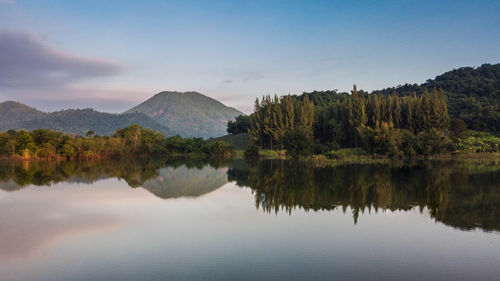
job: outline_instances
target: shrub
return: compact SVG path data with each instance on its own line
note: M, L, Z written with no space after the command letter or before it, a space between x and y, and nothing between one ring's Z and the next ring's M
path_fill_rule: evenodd
M232 149L227 143L220 141L214 141L209 144L208 149L208 153L210 158L216 158L214 157L222 158L226 158L231 157L232 153Z
M288 155L294 158L298 158L301 156L306 156L311 154L311 149L312 143L310 139L308 138L305 130L301 128L296 128L286 133L283 138L283 143Z
M256 144L250 144L245 151L245 155L244 153L245 158L250 159L258 159L259 157L259 150Z
M500 151L500 138L490 134L483 132L468 131L466 138L458 138L456 144L457 148L461 151L476 152L496 152Z

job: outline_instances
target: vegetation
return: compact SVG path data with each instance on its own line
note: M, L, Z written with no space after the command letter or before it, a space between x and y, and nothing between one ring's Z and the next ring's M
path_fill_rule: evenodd
M500 151L500 138L484 132L469 131L465 137L459 138L457 140L457 148L462 151L475 152L495 152Z
M430 92L426 90L420 95L415 94L401 97L397 95L368 94L357 91L355 85L352 94L322 93L318 95L284 96L280 98L267 96L260 101L256 100L253 113L250 117L251 125L250 132L252 142L262 148L274 149L286 148L289 154L294 157L309 155L312 152L320 154L343 147L362 147L370 153L395 157L425 155L454 151L455 147L448 135L448 131L450 120L447 109L446 100L444 92L434 89Z
M49 129L69 134L84 135L87 131L92 130L97 135L103 135L110 136L119 128L123 128L133 124L138 124L146 128L158 131L163 134L172 136L177 134L165 126L159 124L147 115L141 113L121 114L113 114L100 112L90 109L75 109L65 110L49 113L42 112L35 109L19 103L7 101L0 104L0 131L6 131L10 129L17 130L22 130Z
M259 158L259 151L258 147L254 144L250 144L245 151L244 155L246 159L250 160L254 160Z
M32 120L43 118L48 114L31 107L25 105L18 102L8 101L4 102L0 103L0 131L6 131L10 129L17 129L22 128L23 124Z
M307 135L306 131L302 128L298 127L291 130L285 133L283 137L283 145L287 152L287 154L296 159L302 156L307 156L311 154L311 142Z
M228 145L220 141L209 143L200 138L188 138L184 139L178 136L172 137L166 137L158 132L134 124L126 128L117 130L112 136L97 136L91 131L87 132L86 137L70 135L46 129L37 129L30 132L22 130L18 131L10 130L5 133L0 133L0 157L5 158L30 159L36 158L43 159L65 158L74 159L87 159L106 158L122 156L145 155L178 155L197 154L222 158L230 157L233 149Z
M247 133L241 133L239 134L230 134L220 137L208 139L207 142L220 141L222 141L228 144L236 149L245 150L249 144L249 134Z
M208 155L212 158L227 158L231 157L232 151L232 150L229 145L224 142L220 141L213 141L208 144Z
M425 89L432 88L444 89L448 102L448 109L450 116L453 120L463 120L469 129L477 131L483 131L492 133L496 135L500 135L500 64L484 64L478 68L468 67L464 67L450 71L438 76L432 80L428 80L424 83L419 85L415 84L407 84L393 88L389 88L373 92L382 94L389 95L395 92L401 96L408 96L415 92L422 93Z
M361 147L371 155L381 155L391 157L414 157L420 155L426 156L454 152L499 152L498 137L500 133L500 64L493 65L485 64L478 68L466 67L448 72L420 85L405 85L372 92L358 91L355 86L351 93L338 93L334 91L316 91L298 96L289 96L276 97L264 96L261 100L257 99L254 105L254 111L250 116L240 117L228 123L228 133L236 134L250 122L250 141L261 149L282 150L287 143L294 151L289 155L325 154L328 158L335 158L335 151L341 148ZM291 132L301 129L311 144L298 150L292 143L296 143L297 135Z
M248 132L250 128L250 117L246 115L238 115L234 121L230 120L228 121L227 126L227 131L229 134L238 135L236 134L248 133Z

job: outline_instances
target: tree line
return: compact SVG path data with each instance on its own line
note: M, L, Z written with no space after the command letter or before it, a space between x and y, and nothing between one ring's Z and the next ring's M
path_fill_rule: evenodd
M389 95L395 92L401 96L405 96L410 95L414 92L421 92L426 88L430 89L435 87L444 91L448 100L448 109L453 120L463 120L469 129L477 131L484 131L499 136L500 132L500 64L484 64L479 67L464 67L453 70L440 75L421 84L407 84L375 91L373 93Z
M450 119L447 107L446 97L443 91L435 88L430 91L426 89L421 94L413 93L407 96L376 94L369 94L359 90L354 86L351 94L331 92L317 92L295 96L290 95L279 97L264 96L261 100L257 99L254 105L254 111L250 116L250 126L249 131L253 144L265 149L278 149L282 148L296 150L296 154L305 153L324 153L330 150L342 147L362 147L369 152L396 156L439 153L456 149L449 137Z
M36 158L53 159L57 158L80 159L96 159L123 156L150 155L177 155L198 154L211 157L229 157L232 149L225 143L218 141L208 143L201 138L183 138L179 136L167 137L156 131L134 124L125 128L116 130L112 136L96 136L93 131L88 131L85 136L67 134L47 129L37 129L32 131L12 130L5 132L0 132L0 158L32 159Z

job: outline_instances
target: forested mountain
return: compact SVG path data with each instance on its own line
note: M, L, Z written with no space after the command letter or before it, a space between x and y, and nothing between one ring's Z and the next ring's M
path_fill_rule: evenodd
M222 136L226 134L226 126L228 120L232 120L237 116L243 114L234 108L228 107L216 100L196 92L161 92L137 106L124 113L142 113L146 114L161 124L177 132L184 137L201 137L205 138Z
M14 102L8 101L0 104L0 131L5 131L11 129L20 130L18 129L31 130L42 128L45 129L50 129L66 133L83 135L92 130L96 135L111 135L119 128L124 128L132 124L138 124L142 126L171 136L177 134L168 128L158 123L147 115L141 113L121 114L113 114L100 112L90 109L73 109L65 110L49 113L45 113L25 105Z
M430 79L421 84L406 84L395 87L373 91L371 94L391 95L396 93L400 96L409 96L413 94L419 95L423 94L425 90L431 91L435 88L438 90L443 90L446 96L449 114L452 121L459 119L464 120L470 130L491 132L495 134L500 134L500 64L484 64L478 68L470 67L464 67L450 71L438 76L434 79ZM330 103L334 103L349 93L338 93L334 91L313 91L315 92L305 93L295 97L301 101L307 98L313 102L316 106L325 107ZM359 94L366 96L370 93L360 90Z
M392 94L394 91L400 95L410 95L412 92L421 93L426 89L438 88L446 92L448 107L451 119L461 119L465 121L469 129L480 131L488 131L496 134L500 134L500 64L484 64L478 68L470 67L464 67L450 71L438 76L434 79L430 79L422 84L407 84L392 88L387 88L373 93Z
M0 104L0 131L5 131L11 129L20 129L31 130L39 128L45 128L72 134L85 134L89 129L100 135L111 135L117 128L123 128L135 123L147 128L155 130L170 136L179 134L184 137L198 137L207 138L225 135L227 122L242 114L239 110L226 106L218 101L196 92L162 92L149 99L122 114L113 114L100 112L90 109L72 109L49 113L42 112L20 103L8 101Z
M500 150L500 102L500 64L493 65L485 64L478 68L466 67L445 73L420 85L407 85L370 92L354 89L349 93L338 93L334 91L316 91L299 95L277 97L265 96L261 100L257 99L254 105L254 111L248 118L241 118L228 122L228 133L239 134L250 119L250 133L252 145L272 149L286 149L289 154L297 156L312 153L323 153L345 147L361 147L369 153L389 155L395 157L426 155L460 151L481 152L494 152Z
M18 102L11 101L8 101L0 103L0 131L5 131L9 129L15 129L20 128L20 124L27 121L31 120L46 117L47 113L37 110L34 108L30 107Z
M132 124L138 124L142 126L171 136L176 134L172 130L158 123L146 115L141 113L121 114L114 114L99 112L92 109L70 109L47 114L45 117L28 121L21 124L21 128L29 130L40 128L49 128L53 130L74 134L84 134L92 129L97 135L111 135L119 128L124 128Z

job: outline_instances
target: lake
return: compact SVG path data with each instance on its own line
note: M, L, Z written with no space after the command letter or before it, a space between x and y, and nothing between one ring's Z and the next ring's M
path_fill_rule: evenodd
M500 162L425 162L389 164L345 164L334 166L324 166L280 160L263 160L250 163L240 160L227 162L221 161L208 163L201 160L122 159L116 161L0 162L0 280L354 280L500 280Z

